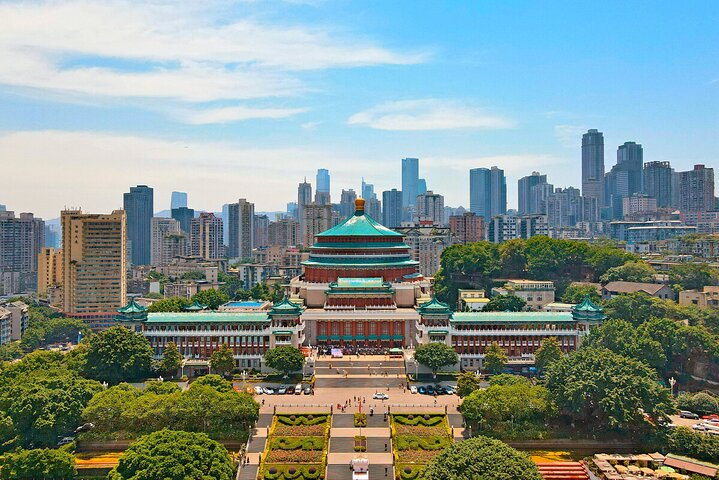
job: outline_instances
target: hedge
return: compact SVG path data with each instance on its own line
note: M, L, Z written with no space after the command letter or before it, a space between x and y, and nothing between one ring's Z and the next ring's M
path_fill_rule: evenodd
M419 478L426 467L423 465L406 465L400 464L396 466L396 478L402 480L415 480Z
M366 427L367 425L367 415L364 413L355 413L354 416L354 426L357 427Z
M324 479L324 474L321 465L296 465L273 464L265 466L263 477L266 480L307 480Z
M323 437L286 437L282 436L272 438L270 444L270 450L296 450L300 449L305 450L322 450L325 442Z
M453 444L449 438L441 436L432 436L424 437L409 435L400 435L395 438L395 445L398 450L441 450Z
M394 415L394 420L397 424L412 426L427 426L427 427L440 425L443 421L445 416L443 414L439 415L421 414L409 414L407 415Z
M301 415L277 415L277 421L282 424L292 426L299 426L301 425L305 426L318 425L322 424L327 423L328 419L328 415L324 414L320 415L306 414Z

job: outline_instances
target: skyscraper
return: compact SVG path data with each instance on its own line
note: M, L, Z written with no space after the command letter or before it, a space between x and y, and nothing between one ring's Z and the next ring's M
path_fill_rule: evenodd
M364 178L362 178L361 191L361 197L367 201L372 199L376 199L378 197L374 191L374 185L365 182Z
M227 229L229 230L228 245L228 256L232 259L244 259L252 257L252 250L254 246L254 204L243 198L236 203L229 204Z
M444 215L444 198L441 194L436 194L430 190L422 194L418 195L416 202L416 220L420 223L426 223L431 225L442 226L445 224Z
M296 246L300 244L300 224L293 219L285 218L269 224L268 229L269 245L287 247Z
M400 226L402 218L402 207L403 197L402 192L395 189L388 191L384 191L382 195L382 224L387 227L391 228Z
M333 214L331 205L325 205L307 204L303 210L303 217L301 220L301 232L302 244L307 247L312 246L316 235L332 227L332 222Z
M582 185L581 194L586 197L596 198L600 204L603 204L603 185L605 173L604 160L604 142L603 133L595 129L591 129L582 136Z
M179 235L181 231L179 221L171 218L167 218L153 217L151 220L151 229L152 233L151 238L151 257L150 261L151 265L160 265L161 263L163 241L166 235Z
M672 206L672 191L674 170L668 161L654 161L645 163L643 169L643 178L644 192L650 197L656 199L658 208L667 208Z
M63 254L62 279L62 310L66 313L84 313L113 312L126 303L127 242L126 221L126 212L122 210L115 211L110 214L87 214L77 210L67 210L61 212Z
M209 212L202 212L199 217L192 219L191 224L190 245L191 255L201 257L209 260L222 259L224 256L223 239L223 224L222 219Z
M375 193L375 198L373 198L366 200L365 207L366 214L372 218L377 220L379 222L382 218L382 212L381 201L377 198Z
M526 176L518 180L518 212L521 216L522 214L541 213L534 210L539 203L532 197L538 192L532 188L540 184L547 184L547 175L542 175L538 172L533 172L531 176Z
M254 233L253 248L263 247L269 245L269 216L262 214L264 215L254 215Z
M427 192L427 186L426 181L423 177L418 180L418 195L420 195Z
M316 177L316 184L317 186L315 194L315 203L321 205L326 205L331 203L330 188L330 175L328 169L318 169Z
M171 210L183 207L187 207L188 198L188 194L185 192L172 191L171 196Z
M303 212L304 206L312 203L312 188L311 184L307 182L305 177L303 182L298 185L298 190L297 211L296 209L297 216L297 220L302 224Z
M617 164L613 166L610 172L605 175L605 193L604 195L605 205L610 208L611 218L615 219L619 219L623 218L623 199L642 192L643 154L642 146L633 142L626 142L617 149Z
M172 209L171 214L172 218L176 220L180 223L180 229L189 236L191 232L191 222L195 215L195 210L190 208L184 207L180 207L175 209Z
M705 168L704 165L699 164L694 166L693 170L676 173L677 177L679 209L682 213L711 211L715 208L714 185L714 172L713 168Z
M345 190L343 189L341 193L340 214L342 218L346 218L353 214L355 210L355 203L357 196L353 189Z
M17 218L13 211L2 211L0 215L0 295L9 295L31 289L36 285L35 275L38 269L38 256L45 244L45 225L42 219L34 217L32 213L21 213Z
M130 188L130 192L124 194L124 200L123 204L127 217L127 233L130 244L132 265L146 265L150 264L151 244L151 220L153 216L153 189L145 185L140 185Z
M456 237L459 242L463 244L476 242L484 240L485 236L485 226L483 217L470 212L466 212L460 215L453 215L449 217L450 232Z
M415 204L416 198L419 193L419 162L418 158L402 158L402 207L405 208Z
M503 170L493 165L492 169L482 168L470 169L470 212L483 216L486 222L493 216L506 213L507 208L506 191L506 180Z

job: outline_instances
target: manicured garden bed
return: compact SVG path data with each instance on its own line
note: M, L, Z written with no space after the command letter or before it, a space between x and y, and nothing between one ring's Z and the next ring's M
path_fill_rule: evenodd
M330 416L326 414L315 414L307 413L302 414L276 415L273 419L272 425L260 469L261 474L259 478L266 480L305 480L324 479L326 463L330 422Z
M425 467L439 452L451 445L453 441L445 414L392 414L391 424L392 438L394 450L396 478L402 480L412 480L418 478Z
M367 415L364 413L355 413L354 416L354 426L357 427L366 427L367 425Z
M363 435L356 435L354 438L354 451L357 452L365 452L367 449L367 437Z

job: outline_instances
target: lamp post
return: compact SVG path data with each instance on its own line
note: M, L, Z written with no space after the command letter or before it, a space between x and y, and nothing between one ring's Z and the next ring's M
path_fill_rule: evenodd
M77 344L81 344L80 343L82 339L82 331L78 331L78 339Z
M671 391L672 396L674 396L674 389L677 382L675 378L673 377L672 376L669 380Z

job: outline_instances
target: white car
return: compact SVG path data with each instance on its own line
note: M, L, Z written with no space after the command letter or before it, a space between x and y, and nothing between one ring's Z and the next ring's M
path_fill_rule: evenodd
M273 388L269 387L264 387L263 390L264 394L271 395L273 395L275 392Z
M388 400L390 396L384 393L379 392L374 394L373 395L372 399L387 400Z
M296 395L300 395L302 392L302 384L300 383L298 383L295 388L295 390L294 394Z
M255 394L260 395L264 393L263 390L263 388L259 386L254 386L254 388Z
M706 429L705 425L701 424L695 424L691 426L692 430L703 431L707 430Z
M410 393L415 394L417 393L417 387L415 385L411 385L413 386L410 386Z
M278 388L277 393L278 394L282 395L287 393L287 387L284 385L282 385Z

